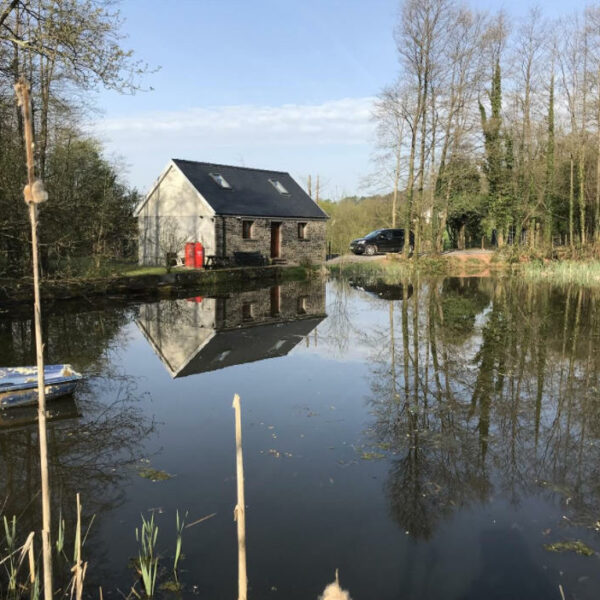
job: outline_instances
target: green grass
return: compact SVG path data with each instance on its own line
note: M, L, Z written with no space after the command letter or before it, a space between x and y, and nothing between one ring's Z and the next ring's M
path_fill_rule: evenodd
M167 271L165 267L137 267L132 269L120 271L116 271L115 274L130 277L150 275L161 275L166 274Z
M583 262L570 260L563 260L544 263L538 261L520 264L514 268L514 273L529 281L536 282L547 282L558 285L569 285L573 284L591 287L600 287L600 261L596 260Z
M418 260L392 260L364 262L339 263L328 266L329 271L334 275L346 278L358 278L377 279L386 283L396 283L416 274L435 275L447 274L449 266L448 261L438 258L423 257Z

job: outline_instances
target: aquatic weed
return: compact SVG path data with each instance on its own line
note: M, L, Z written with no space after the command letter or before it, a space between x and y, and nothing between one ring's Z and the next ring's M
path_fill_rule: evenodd
M154 594L158 570L158 558L155 554L158 532L158 527L154 521L154 513L148 521L142 516L142 526L140 531L137 527L135 533L137 542L140 546L140 550L138 555L140 572L145 592L148 598L152 598Z

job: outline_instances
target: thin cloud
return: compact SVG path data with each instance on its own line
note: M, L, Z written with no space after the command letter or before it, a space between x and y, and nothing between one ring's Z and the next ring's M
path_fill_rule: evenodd
M289 104L278 106L243 105L201 108L195 107L178 111L155 111L120 117L105 118L89 124L89 132L103 141L108 152L120 165L123 178L131 185L146 191L169 159L174 157L276 169L293 172L303 180L307 173L320 174L323 180L330 182L328 194L336 195L335 190L356 190L369 162L370 145L373 137L373 126L371 115L374 97L340 99L312 105Z
M152 112L124 117L103 119L91 125L92 132L112 140L135 137L141 141L156 136L163 138L172 136L192 138L200 137L216 145L246 142L251 139L260 144L302 144L367 143L371 135L372 125L370 119L374 97L338 99L315 105L290 104L279 106L267 106L245 105L202 108L196 107L178 111L168 111Z

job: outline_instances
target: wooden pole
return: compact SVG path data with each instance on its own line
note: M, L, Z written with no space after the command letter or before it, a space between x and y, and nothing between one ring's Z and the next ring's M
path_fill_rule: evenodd
M39 279L37 224L37 203L47 200L47 195L44 190L41 181L35 179L33 150L34 146L29 85L25 78L21 77L15 87L18 103L22 110L23 116L28 183L25 187L24 194L25 201L29 208L32 238L32 248L34 291L34 314L37 366L38 398L38 416L41 482L42 502L42 534L44 593L44 600L52 600L53 593L52 574L50 493L49 481L45 393L44 367Z
M247 600L247 585L246 552L245 515L244 482L242 445L241 414L240 397L236 394L233 401L233 407L235 411L236 455L237 479L237 504L234 510L234 519L237 523L238 547L238 600Z

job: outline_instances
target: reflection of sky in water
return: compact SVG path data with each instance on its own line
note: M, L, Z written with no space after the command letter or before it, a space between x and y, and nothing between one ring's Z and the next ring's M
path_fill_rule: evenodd
M397 382L390 378L390 303L358 289L328 283L326 317L303 339L273 338L265 351L285 354L174 379L133 319L121 328L124 342L107 353L104 369L125 373L136 385L137 409L156 424L153 433L136 441L138 464L166 471L175 477L157 484L139 477L134 467L124 467L118 487L121 499L99 515L89 542L90 584L129 586L133 579L126 562L137 553L134 531L142 515L155 508L159 531L159 548L167 566L174 547L176 509L189 512L189 522L217 512L215 517L184 531L183 579L188 597L235 598L237 547L232 511L235 504L235 468L232 396L239 392L242 404L247 511L248 568L252 597L316 598L337 568L354 598L558 598L558 583L577 598L596 598L600 583L595 559L545 551L543 543L579 538L595 546L597 541L584 516L597 515L596 472L599 425L591 413L584 441L581 428L584 397L581 384L586 366L585 342L597 323L582 301L579 353L572 369L573 386L564 388L569 364L559 357L564 295L551 298L557 307L545 323L559 323L539 338L529 337L537 322L520 300L522 291L506 289L494 299L490 284L474 282L465 286L426 284L408 300L409 389L414 385L413 308L418 301L420 386L429 378L429 395L409 410L405 407L402 301L392 303ZM447 330L437 322L435 340L441 366L447 365L452 400L438 395L428 335L430 314L445 315ZM539 441L534 442L539 355L546 348L546 381L539 410ZM483 385L484 360L492 361L494 377L502 371L505 392L500 398ZM102 403L112 398L107 381L95 379L91 390ZM498 357L503 347L516 357L516 363L503 365ZM477 385L489 392L471 406ZM219 348L218 358L225 363L235 354ZM246 335L249 329L243 323L227 331ZM513 332L503 329L505 318L519 329ZM452 309L473 310L468 320ZM562 424L568 415L572 428L570 437ZM429 304L436 291L442 304ZM572 295L570 313L573 320L576 295ZM444 395L446 374L438 374ZM542 299L531 304L534 309L544 306ZM486 343L494 352L480 353Z

